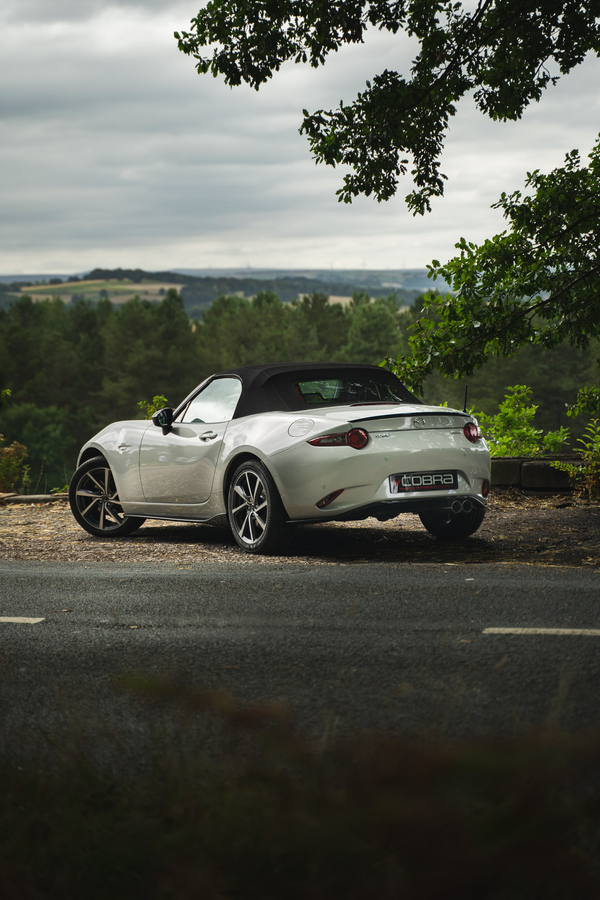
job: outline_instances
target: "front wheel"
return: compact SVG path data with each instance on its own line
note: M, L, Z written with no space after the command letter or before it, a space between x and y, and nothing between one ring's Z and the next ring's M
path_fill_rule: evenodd
M228 520L234 537L237 543L245 552L252 553L273 554L282 552L288 548L293 534L293 527L287 521L287 516L272 476L263 464L257 460L242 463L234 473L228 490L227 507Z
M441 508L420 512L419 516L423 525L431 534L440 539L455 540L467 537L476 532L481 525L485 515L485 509L479 508L474 508L468 512L455 513L450 509Z
M76 471L71 480L69 490L69 500L73 516L81 527L89 533L98 537L116 537L129 535L139 528L145 520L140 517L125 516L119 498L111 469L103 457L98 456L82 464Z

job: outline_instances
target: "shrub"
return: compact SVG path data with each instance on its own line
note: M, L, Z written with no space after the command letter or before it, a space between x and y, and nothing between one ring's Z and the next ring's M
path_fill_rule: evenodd
M562 426L558 431L548 432L544 437L542 431L534 427L533 422L538 406L534 404L528 405L532 389L524 385L516 385L507 388L507 393L499 408L499 412L494 416L488 416L483 413L477 415L478 420L484 427L492 456L533 456L545 451L557 452L569 439L569 431Z
M584 465L575 465L564 462L552 462L553 467L568 473L573 481L575 493L583 499L600 500L600 420L592 419L588 425L583 437L577 442L583 446L581 453Z
M0 493L12 493L21 481L21 491L25 493L30 483L29 474L29 467L25 462L28 456L27 448L15 440L7 446L3 435L0 435Z
M34 493L37 491L36 483L45 494L50 487L66 484L74 470L79 449L84 441L96 430L91 422L93 407L86 411L77 414L56 406L39 407L31 403L20 403L11 405L0 412L0 432L4 434L7 442L16 441L26 445L31 471Z
M155 395L151 401L142 400L137 404L141 411L144 419L151 419L154 414L161 409L169 405L167 398L162 395Z

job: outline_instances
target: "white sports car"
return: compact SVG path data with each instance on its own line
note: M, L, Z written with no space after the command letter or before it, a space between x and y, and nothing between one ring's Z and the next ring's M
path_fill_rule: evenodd
M284 552L296 524L333 520L390 519L404 512L417 512L425 528L438 538L464 538L477 530L483 521L490 484L490 456L475 419L464 411L423 405L392 373L376 366L335 363L298 363L252 366L220 372L203 381L176 409L163 408L149 421L121 421L106 427L83 446L70 487L70 505L77 522L92 535L103 537L130 535L148 518L219 524L227 521L240 548L251 553Z

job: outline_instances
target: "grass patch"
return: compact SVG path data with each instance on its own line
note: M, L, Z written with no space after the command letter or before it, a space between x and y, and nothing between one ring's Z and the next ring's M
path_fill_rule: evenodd
M497 900L505 898L590 898L599 896L599 736L551 736L453 746L420 746L389 735L370 735L344 740L326 748L297 736L285 711L276 705L241 707L228 693L202 690L177 683L131 675L121 678L118 686L147 704L150 718L155 705L221 720L228 737L215 753L177 748L146 761L145 771L112 773L94 760L83 737L57 742L53 754L34 766L5 758L0 771L0 895L7 900L126 898L194 900L365 898L430 900L454 897Z

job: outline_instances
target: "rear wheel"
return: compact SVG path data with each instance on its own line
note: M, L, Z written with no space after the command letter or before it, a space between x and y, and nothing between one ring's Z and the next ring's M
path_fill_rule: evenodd
M290 545L294 529L287 521L287 515L273 479L264 465L257 460L244 462L235 470L229 487L227 505L228 520L234 537L239 546L246 552L251 553L272 554L284 552Z
M453 540L464 538L476 532L481 525L485 515L485 509L479 508L474 508L468 512L455 513L450 509L441 508L420 512L419 516L423 525L431 534L440 539Z
M72 512L80 526L94 536L103 537L117 537L131 534L143 524L145 518L125 516L119 498L111 469L103 457L99 456L84 463L77 469L70 482L69 499Z

